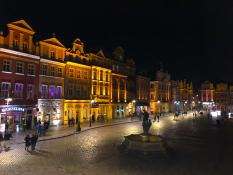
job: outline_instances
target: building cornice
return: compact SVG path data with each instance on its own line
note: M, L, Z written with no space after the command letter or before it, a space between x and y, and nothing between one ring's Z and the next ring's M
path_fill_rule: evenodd
M40 57L38 56L25 53L21 52L8 49L2 48L0 48L0 52L2 52L12 54L19 56L22 56L31 58L35 59L40 60Z
M46 59L42 58L41 57L40 61L45 63L49 63L58 65L65 66L65 63L63 63L56 61Z

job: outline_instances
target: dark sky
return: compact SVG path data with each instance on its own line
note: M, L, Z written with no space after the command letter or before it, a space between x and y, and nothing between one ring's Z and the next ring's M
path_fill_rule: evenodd
M205 80L224 81L233 82L232 73L233 75L233 62L232 58L233 54L233 0L224 0L220 1L214 0L185 0L181 1L175 0L157 0L151 1L141 0L107 1L85 0L80 1L76 0L71 1L67 0L62 2L49 0L45 1L36 1L2 0L0 7L0 26L4 25L9 22L23 18L30 24L37 33L37 38L44 39L51 36L51 33L55 32L57 37L68 47L77 36L84 42L87 51L93 51L102 48L108 52L112 52L113 48L119 45L123 46L127 54L136 61L138 70L149 70L158 65L161 60L165 69L171 73L173 79L184 79L193 80L198 83Z

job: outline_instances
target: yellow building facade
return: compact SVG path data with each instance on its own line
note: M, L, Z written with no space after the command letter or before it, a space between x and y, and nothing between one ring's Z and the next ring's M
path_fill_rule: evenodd
M63 119L64 113L64 85L65 65L64 60L65 56L64 53L66 49L63 44L62 45L54 35L52 38L44 40L39 42L37 46L37 53L41 56L40 63L39 87L38 110L39 108L38 117L42 120L49 120L52 125L63 124L64 118Z

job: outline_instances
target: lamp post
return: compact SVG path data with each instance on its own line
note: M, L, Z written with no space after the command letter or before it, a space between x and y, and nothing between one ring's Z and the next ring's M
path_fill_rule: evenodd
M90 128L92 125L92 109L91 111L92 108L93 102L94 104L94 100L95 99L91 98L90 109Z
M158 102L157 100L159 111L159 115L161 112L161 104L159 103L161 103L159 99Z

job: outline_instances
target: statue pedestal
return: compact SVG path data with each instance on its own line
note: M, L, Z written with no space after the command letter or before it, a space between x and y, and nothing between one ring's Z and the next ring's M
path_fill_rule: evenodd
M124 151L129 152L133 151L140 152L144 154L149 154L156 153L160 152L165 153L166 151L164 139L161 136L157 135L152 135L136 134L132 134L128 136L125 136L125 139L122 144Z

